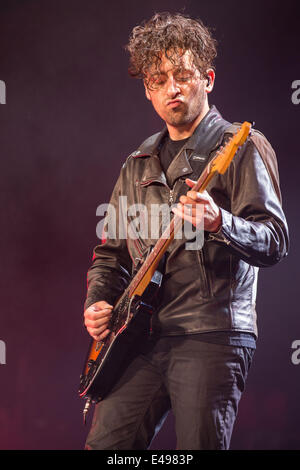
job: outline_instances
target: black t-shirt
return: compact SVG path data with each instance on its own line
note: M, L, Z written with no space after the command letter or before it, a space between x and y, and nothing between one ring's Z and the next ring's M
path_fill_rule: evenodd
M182 139L177 141L171 140L169 136L166 136L159 150L159 156L162 168L166 174L167 170L170 164L174 158L179 152L183 147L186 142L187 142L189 138Z
M241 347L246 346L244 347L256 348L256 341L255 337L252 333L227 331L215 331L213 332L198 333L189 336L196 340L225 345ZM166 136L159 149L159 156L162 168L166 175L169 165L183 147L189 138L176 141L171 140L169 136Z

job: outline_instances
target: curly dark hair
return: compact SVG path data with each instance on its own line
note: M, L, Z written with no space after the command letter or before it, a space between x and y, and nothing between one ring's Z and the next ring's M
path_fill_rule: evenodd
M212 36L208 28L198 19L194 20L187 15L180 13L174 13L164 12L157 13L148 21L134 27L130 36L129 41L126 47L130 55L129 74L135 78L140 78L145 80L151 66L152 74L158 73L160 68L162 52L174 65L186 50L191 50L193 57L193 62L200 72L202 76L206 77L206 69L213 68L213 62L217 54L216 46L217 42Z

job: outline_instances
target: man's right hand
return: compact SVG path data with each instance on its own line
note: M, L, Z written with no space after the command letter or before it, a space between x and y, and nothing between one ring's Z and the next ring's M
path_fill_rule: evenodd
M99 341L103 340L111 331L107 328L110 319L113 306L109 304L105 301L100 301L93 304L85 310L84 315L84 323L86 327L88 332L94 340Z

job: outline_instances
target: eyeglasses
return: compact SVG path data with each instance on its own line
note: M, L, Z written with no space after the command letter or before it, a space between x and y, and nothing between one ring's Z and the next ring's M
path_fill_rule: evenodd
M150 77L146 82L147 87L152 90L160 90L164 88L168 82L169 78L167 74L162 73L160 74L155 74ZM195 74L195 71L183 69L177 69L172 75L175 82L180 85L190 82L193 78Z

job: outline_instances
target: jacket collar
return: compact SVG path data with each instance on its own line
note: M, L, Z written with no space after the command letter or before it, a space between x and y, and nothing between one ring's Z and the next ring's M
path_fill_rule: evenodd
M192 135L185 144L182 152L173 160L168 169L167 174L168 178L172 185L177 178L191 175L194 171L190 163L190 160L202 162L206 160L210 153L220 145L224 132L231 124L224 120L215 106L212 106L208 112L199 124ZM142 157L151 156L146 165L142 180L145 183L153 181L157 181L166 184L166 177L161 167L159 159L157 155L160 144L168 132L166 126L162 131L152 136L146 140L132 156L135 158Z

